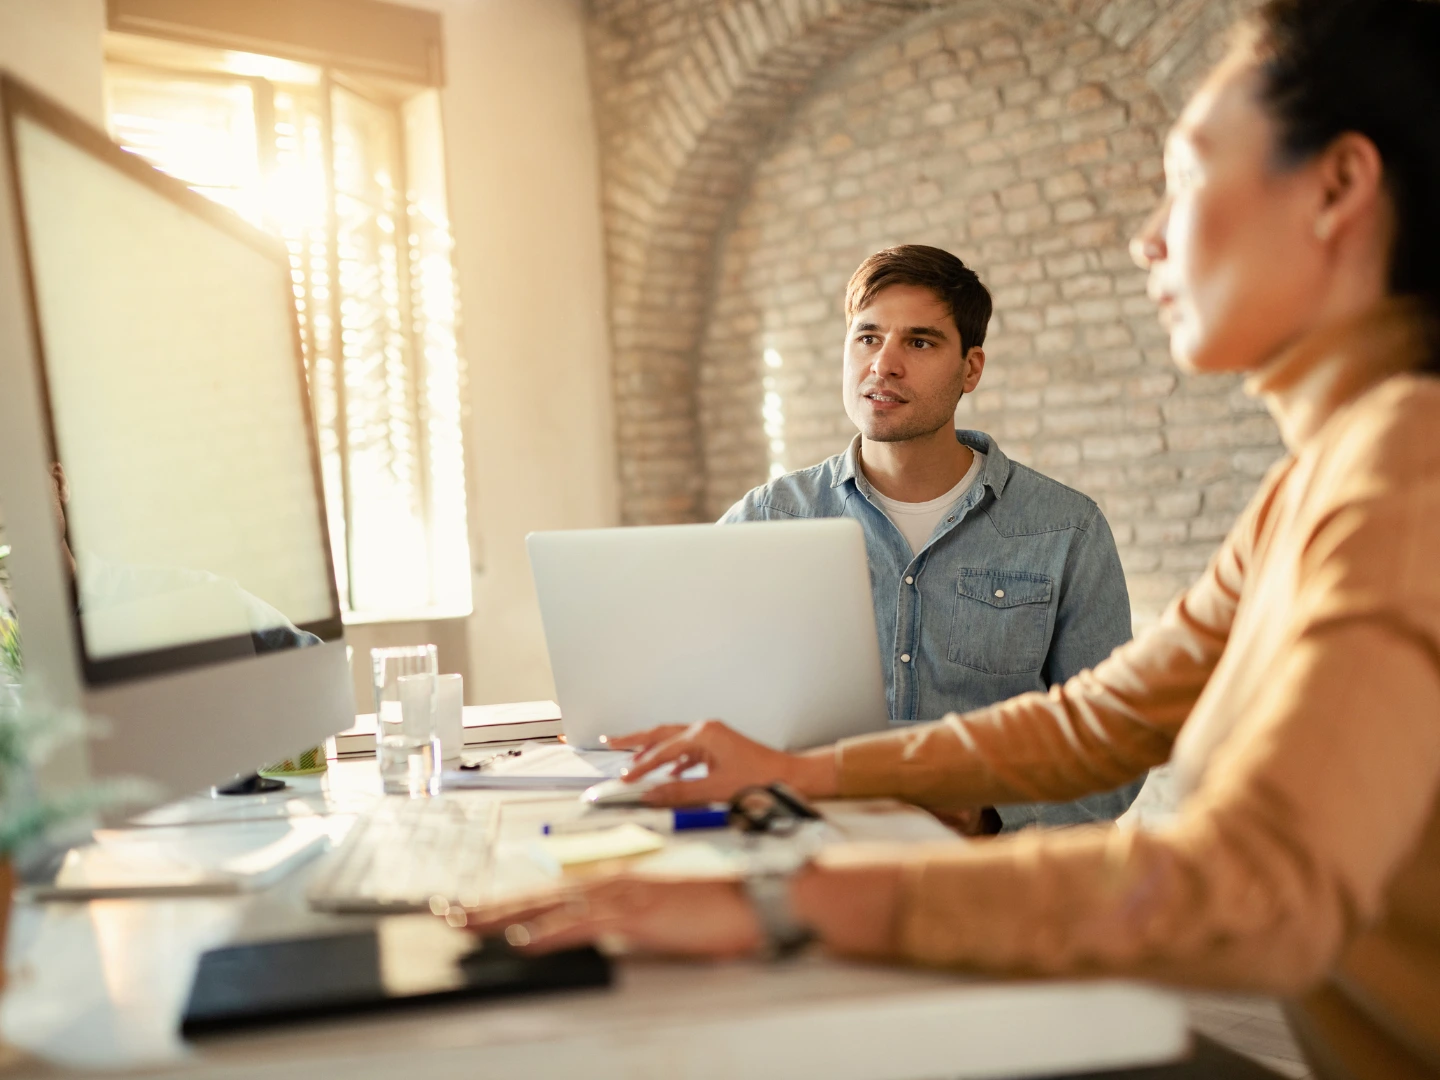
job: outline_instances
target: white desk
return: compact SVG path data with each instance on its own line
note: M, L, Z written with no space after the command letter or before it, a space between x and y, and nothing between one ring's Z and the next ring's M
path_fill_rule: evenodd
M934 973L846 964L818 957L780 965L623 962L614 990L517 998L306 1024L185 1045L177 1036L178 1022L200 952L231 941L290 935L341 921L310 912L303 903L306 870L265 893L239 898L109 901L16 908L11 955L12 981L0 1011L4 1039L48 1063L21 1065L7 1075L65 1076L118 1068L130 1075L237 1080L261 1075L276 1080L485 1077L686 1078L902 1078L1031 1076L1173 1059L1186 1045L1186 1012L1181 998L1159 990L1127 983L991 983ZM374 762L334 762L323 784L312 782L290 809L358 809L375 795ZM216 805L219 814L271 815L288 800L273 796L267 801Z

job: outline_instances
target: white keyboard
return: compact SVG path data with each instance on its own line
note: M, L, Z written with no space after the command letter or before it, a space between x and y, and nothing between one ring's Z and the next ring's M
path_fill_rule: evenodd
M443 795L431 798L386 797L357 821L339 847L319 866L308 892L309 903L317 910L353 913L393 913L430 910L432 897L474 906L486 899L501 811L500 801L469 796Z

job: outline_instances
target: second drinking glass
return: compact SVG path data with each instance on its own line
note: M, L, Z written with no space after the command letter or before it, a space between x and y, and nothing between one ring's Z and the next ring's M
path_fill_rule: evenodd
M376 719L376 753L384 790L388 794L427 795L439 793L439 751L434 735L432 719L435 678L439 670L435 645L372 649Z

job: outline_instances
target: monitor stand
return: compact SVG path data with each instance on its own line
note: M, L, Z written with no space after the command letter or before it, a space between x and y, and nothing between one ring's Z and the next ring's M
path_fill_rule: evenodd
M279 779L263 777L256 773L245 775L238 775L231 781L222 785L217 785L212 789L215 796L250 795L272 793L286 789L288 785Z

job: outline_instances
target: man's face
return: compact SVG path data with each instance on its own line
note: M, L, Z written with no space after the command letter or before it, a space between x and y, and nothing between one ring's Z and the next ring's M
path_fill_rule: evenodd
M846 413L866 439L878 442L899 442L918 438L953 425L955 409L963 393L974 389L983 367L983 351L977 348L963 354L959 332L949 308L930 289L921 286L895 285L881 290L864 309L855 312L850 320L844 354L843 394Z

